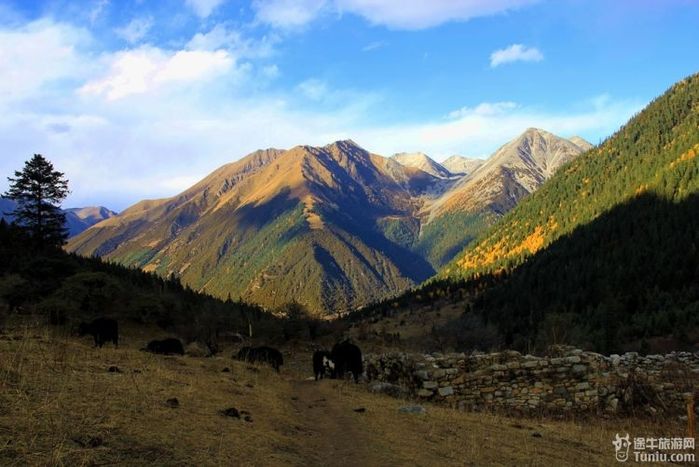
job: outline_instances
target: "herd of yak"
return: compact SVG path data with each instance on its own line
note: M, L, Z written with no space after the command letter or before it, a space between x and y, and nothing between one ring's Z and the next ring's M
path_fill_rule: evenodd
M347 373L351 373L356 383L363 372L363 367L361 349L347 340L334 345L331 351L317 350L313 355L313 371L316 380L322 379L326 376L343 379ZM106 343L111 342L117 347L119 337L117 320L109 318L98 318L89 323L80 323L78 330L78 336L93 335L95 346L101 347ZM281 352L274 348L266 346L257 347L242 347L234 357L245 362L268 364L278 372L283 363L283 357ZM168 338L161 340L151 340L143 350L157 354L172 355L184 355L184 349L180 340L175 338Z

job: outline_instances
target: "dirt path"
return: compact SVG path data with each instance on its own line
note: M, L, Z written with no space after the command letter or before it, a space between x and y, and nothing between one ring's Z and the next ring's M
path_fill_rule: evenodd
M342 395L343 384L334 381L324 380L319 382L303 380L291 380L292 394L291 403L298 416L299 423L303 425L303 435L308 437L306 444L312 454L307 465L362 466L380 465L379 461L372 453L372 437L363 424L364 413L354 411L360 407L352 407Z

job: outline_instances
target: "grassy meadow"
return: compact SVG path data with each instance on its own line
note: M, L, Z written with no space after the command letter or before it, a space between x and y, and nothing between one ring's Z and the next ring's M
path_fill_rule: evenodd
M45 465L68 466L93 465L377 465L610 465L613 461L612 438L617 431L653 436L683 435L683 423L658 420L569 420L519 419L488 413L466 413L426 404L426 415L400 414L398 408L412 402L369 393L365 386L335 380L311 381L310 346L300 344L284 349L286 362L280 374L267 367L252 366L232 360L233 346L213 358L202 358L152 355L138 350L150 339L164 336L157 328L124 327L120 347L93 348L90 337L78 338L59 328L24 322L8 324L0 335L0 466ZM226 416L220 412L234 406L241 418Z

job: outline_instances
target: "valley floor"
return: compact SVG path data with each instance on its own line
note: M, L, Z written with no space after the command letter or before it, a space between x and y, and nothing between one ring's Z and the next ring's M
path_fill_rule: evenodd
M288 361L279 375L267 367L252 367L230 359L233 349L216 358L170 357L152 355L138 350L148 339L159 336L134 333L123 338L119 348L93 349L88 339L79 340L42 327L23 327L0 333L0 465L286 465L379 466L406 465L613 465L614 453L611 443L616 431L648 436L682 436L683 426L679 423L627 420L561 421L511 418L489 414L466 413L426 404L427 414L417 415L399 413L398 408L412 403L366 392L365 386L332 380L310 381L310 351L284 352ZM219 412L232 407L244 412L239 418L223 415Z

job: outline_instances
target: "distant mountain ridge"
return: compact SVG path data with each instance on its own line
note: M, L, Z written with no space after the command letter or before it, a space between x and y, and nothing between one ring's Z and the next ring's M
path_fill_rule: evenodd
M10 213L15 210L16 204L11 200L6 198L0 197L0 219L4 219L9 222L12 218Z
M104 220L108 219L117 215L117 213L109 209L102 206L97 206L95 207L69 208L64 210L66 217L66 224L69 234L69 238L78 235L90 227Z
M457 209L469 204L472 210L487 208L501 214L512 208L522 197L534 191L560 167L585 151L579 145L541 129L529 128L521 135L500 148L473 172L459 181L454 187L433 204L432 210L440 211Z
M421 170L429 174L439 178L450 178L454 176L449 170L423 153L418 152L416 153L401 153L395 154L390 158L407 167L413 167Z
M485 159L473 158L469 158L457 155L453 155L440 164L453 174L458 175L469 175L484 163Z
M66 216L66 227L68 231L69 238L79 234L88 228L104 220L117 215L117 213L101 206L96 207L70 208L62 210ZM0 217L9 222L12 221L12 216L9 214L16 209L16 203L10 199L0 198Z
M463 231L441 238L430 233L430 226L439 226L430 206L479 171L462 178L456 177L424 154L403 154L388 158L370 153L349 139L321 147L299 146L286 150L270 149L257 151L236 162L222 166L190 188L172 198L139 202L119 215L104 221L72 239L67 246L68 250L87 255L96 255L167 276L174 274L195 289L224 298L231 296L273 307L292 301L299 301L318 313L345 311L402 291L426 279L473 238ZM480 212L471 212L468 204L452 207L448 214L476 218L471 231L488 227ZM440 255L432 254L436 236L444 245L438 247Z

